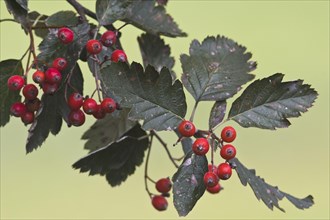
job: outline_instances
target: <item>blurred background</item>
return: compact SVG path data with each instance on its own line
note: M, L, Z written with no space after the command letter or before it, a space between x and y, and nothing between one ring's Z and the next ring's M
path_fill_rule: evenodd
M257 78L262 78L278 72L285 73L285 81L303 79L319 92L319 97L312 108L299 119L289 119L293 123L289 128L271 131L252 128L244 129L234 122L227 123L237 128L238 136L234 143L238 151L237 156L247 167L252 168L270 184L279 186L282 190L300 198L310 194L314 196L315 205L306 211L298 210L285 199L280 204L287 212L271 211L262 202L257 200L249 187L242 186L236 174L229 180L222 184L225 189L219 195L204 194L186 219L329 219L329 1L177 1L171 0L166 8L182 30L189 34L187 38L164 38L166 43L170 44L172 53L176 60L175 71L180 77L181 69L179 59L180 53L188 53L189 44L194 39L202 40L209 35L224 35L247 47L248 51L253 53L253 60L258 61L258 67L254 72ZM144 189L143 174L143 165L119 187L111 188L103 177L98 176L90 177L70 168L74 162L88 153L83 148L84 142L80 139L82 135L96 120L87 116L87 121L82 127L69 129L64 125L60 134L55 137L50 135L42 147L28 155L24 154L27 131L19 119L13 118L5 128L1 128L1 204L0 215L1 219L172 219L179 218L171 201L167 212L158 213L152 206L148 196ZM12 58L20 58L28 46L29 40L17 23L3 22L0 26L0 52L1 60ZM157 145L152 149L149 175L155 179L174 175L175 170L161 146ZM122 31L122 43L130 61L142 62L136 38L143 32L132 26L126 26ZM29 9L49 15L61 10L74 10L64 1L29 0ZM199 128L207 128L208 118L211 103L203 103L197 111L195 122ZM85 81L85 94L91 94L95 85L87 66L82 64ZM162 132L162 136L170 145L175 142L175 134ZM4 1L1 1L1 18L11 18L6 9ZM85 6L94 10L95 1L79 1ZM191 113L193 98L187 93L189 108L187 114ZM172 150L174 155L181 155L181 150L179 146ZM122 23L114 24L118 28Z

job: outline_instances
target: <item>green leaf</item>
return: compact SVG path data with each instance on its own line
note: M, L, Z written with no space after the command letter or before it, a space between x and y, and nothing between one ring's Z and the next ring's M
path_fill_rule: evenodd
M78 17L77 17L75 12L71 11L60 11L56 13L55 13L48 17L46 21L46 25L51 27L52 26L58 27L65 26L71 27L72 26L76 26L78 23Z
M203 180L204 175L208 169L208 164L207 160L205 156L198 156L190 152L185 158L178 170L174 175L172 179L173 183L173 197L174 205L180 217L181 216L186 216L193 208L199 199L201 198L205 191L205 186Z
M172 80L171 75L168 69L164 67L159 74L152 66L148 66L144 73L143 68L140 64L133 62L130 67L125 63L114 63L102 69L101 70L100 78L104 85L104 88L107 93L114 93L116 97L120 98L119 102L122 107L132 108L129 114L129 118L136 120L142 119L144 122L142 128L146 130L153 129L158 131L163 130L173 130L181 122L186 113L186 109L187 107L181 82L177 80L172 84Z
M168 68L171 72L173 80L174 79L176 78L175 74L172 70L175 62L174 58L170 56L171 50L169 46L170 45L165 45L165 43L163 39L162 39L158 36L147 33L146 34L142 34L139 38L138 36L138 41L140 48L141 53L143 60L143 64L145 68L149 65L153 66L159 73L164 66Z
M84 146L84 149L88 150L92 152L100 148L108 145L117 140L125 133L131 129L137 123L128 119L128 115L129 109L124 109L120 111L116 111L111 114L107 114L107 116L103 119L98 120L83 134L82 139L87 141Z
M299 80L290 82L282 82L283 74L278 73L266 78L255 81L247 87L241 96L234 101L230 110L228 118L235 121L244 127L256 127L266 129L271 129L287 127L291 124L290 123L287 118L300 116L302 112L306 112L309 107L311 107L318 95L316 91L309 86L311 85L303 84L303 80Z
M17 22L21 24L26 33L28 33L27 32L29 28L29 23L27 17L27 3L26 1L26 5L24 0L20 0L16 1L12 0L5 0L6 5L7 9L10 14L13 14L14 18Z
M157 4L166 6L168 2L168 0L157 0Z
M58 105L57 97L54 95L48 95L44 94L41 99L42 103L41 107L36 114L36 118L29 130L26 146L26 152L29 153L41 146L48 136L50 132L54 135L58 134L61 128L62 122L62 118L56 109L57 109Z
M272 210L274 206L280 210L284 212L284 209L279 206L279 200L281 200L285 197L295 206L300 209L305 209L310 207L314 204L313 197L310 195L302 199L297 198L291 195L280 190L276 187L272 186L267 183L260 177L255 175L255 170L247 169L236 157L229 162L236 167L236 171L240 179L241 183L245 186L249 184L258 200L262 200L267 207Z
M21 92L17 91L9 91L7 84L8 78L12 76L13 75L23 75L24 72L21 61L19 60L12 59L8 59L0 62L0 104L1 102L0 109L1 117L0 126L4 126L9 122L10 118L10 109L11 105L15 102L21 101L21 97L19 93Z
M98 20L101 25L106 25L111 24L114 22L125 18L127 12L127 8L135 1L132 0L97 0L96 3L96 15Z
M117 20L121 20L131 24L147 32L155 35L159 35L159 34L171 37L182 37L187 35L179 29L177 24L174 22L172 17L166 13L166 11L164 7L160 5L156 6L156 1L152 0L148 1L142 0L97 0L96 5L96 12L98 20L102 25L111 24Z
M219 124L223 121L225 115L226 109L226 105L227 107L226 101L218 101L216 102L215 102L211 110L209 120L209 129L212 130Z
M109 145L99 149L82 158L73 164L73 168L80 169L80 172L85 172L89 171L89 175L93 175L97 174L102 175L106 175L107 180L111 186L118 186L127 179L127 177L135 172L136 167L142 164L145 150L148 148L149 142L146 132L142 130L140 125L136 124L135 126L128 131L118 140L114 142Z
M42 15L38 12L37 11L33 11L29 13L28 12L28 17L30 25L30 26L35 28L34 31L34 32L38 37L45 38L49 32L46 25L46 19L49 17L46 15Z
M185 54L181 55L181 62L183 71L182 80L185 87L192 95L197 102L202 101L223 101L233 96L240 90L242 85L253 79L254 75L248 74L256 68L256 63L253 61L249 61L252 55L251 53L246 53L246 48L237 44L237 43L232 40L222 36L215 37L208 37L200 44L196 39L190 44L189 56Z
M21 7L27 11L29 10L28 7L28 0L16 0L16 1Z

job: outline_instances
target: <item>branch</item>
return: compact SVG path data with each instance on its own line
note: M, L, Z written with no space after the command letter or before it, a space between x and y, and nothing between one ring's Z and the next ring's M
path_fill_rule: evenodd
M85 13L85 8L79 3L75 0L67 0L68 3L73 6L79 15L80 15L83 22L86 22L87 20Z

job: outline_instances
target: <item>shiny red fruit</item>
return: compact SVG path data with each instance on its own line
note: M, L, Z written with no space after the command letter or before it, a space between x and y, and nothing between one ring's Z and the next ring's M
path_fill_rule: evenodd
M203 178L205 186L208 187L212 187L216 185L219 181L219 179L215 173L213 172L208 171L209 172L207 172L204 174L204 178Z
M98 40L92 39L88 41L86 45L86 49L89 54L98 54L102 51L102 47L101 43Z
M68 101L68 105L71 110L76 110L80 109L80 108L83 104L84 100L83 96L79 93L75 93L77 92L73 93L69 96Z
M221 137L224 142L228 142L229 143L235 140L236 136L236 131L233 127L229 126L225 126L227 127L224 127L221 133Z
M167 209L168 205L168 203L165 197L158 195L152 197L152 203L153 207L159 211L163 211Z
M189 121L185 120L181 122L178 127L178 130L181 135L185 137L190 137L194 135L196 131L196 129L193 123Z
M115 50L112 52L111 59L112 62L127 62L127 57L124 51L120 50L116 49L118 50Z
M25 105L27 109L27 111L33 112L38 111L41 105L41 102L39 98L34 98L36 99L26 101Z
M102 105L97 105L97 109L96 112L93 113L93 116L97 119L103 119L105 117L106 113L105 111L104 113L104 111L101 106Z
M14 91L18 91L24 86L25 82L24 78L22 76L18 75L14 75L10 77L9 76L7 83L7 87L8 85L9 90Z
M217 174L220 179L225 180L229 179L230 178L232 174L232 170L231 166L227 163L222 163L218 166L217 170Z
M68 121L70 125L77 126L82 126L80 125L84 124L85 120L85 115L83 111L79 110L74 110L70 112L68 116Z
M55 83L54 84L48 83L43 83L42 85L42 89L45 94L50 94L50 95L55 93L58 90L59 86L59 85Z
M115 32L109 30L105 32L104 32L102 36L101 37L101 41L104 46L108 47L114 45L116 42L117 37Z
M197 139L196 139L192 146L192 148L193 152L197 155L205 155L209 150L209 144L207 139L205 138L199 138Z
M229 144L226 144L225 146L224 144L220 151L220 155L223 159L228 160L233 159L236 155L236 149L233 145Z
M156 183L155 186L158 192L163 193L167 193L171 190L172 184L170 179L168 178L163 178L159 179Z
M21 115L21 120L25 125L33 123L33 122L35 118L35 114L32 112L26 111L25 113Z
M64 58L63 58L59 57L61 58L57 58L53 61L52 66L54 68L60 71L65 69L66 68L68 63L66 59Z
M64 44L68 44L72 42L74 38L74 32L70 29L65 27L58 29L58 37L60 41Z
M16 117L21 117L27 110L25 105L23 105L25 104L20 102L16 102L12 104L10 110L11 114Z
M34 100L38 95L38 91L39 91L37 87L33 84L29 84L25 85L23 89L23 93L24 97L28 100Z
M221 188L220 182L219 184L218 182L215 186L211 187L206 187L206 189L209 193L214 194L216 194L220 192Z
M45 80L45 73L39 70L38 70L33 74L32 78L35 83L42 84Z
M47 83L56 84L54 83L58 84L60 83L62 79L62 75L57 69L53 68L48 68L45 73L45 80Z
M98 105L96 101L92 98L87 98L84 102L82 106L85 113L88 114L92 114L96 112L97 110L97 105Z
M102 108L104 112L109 113L111 113L115 111L116 109L116 102L111 98L104 98L102 102L101 103L101 108Z

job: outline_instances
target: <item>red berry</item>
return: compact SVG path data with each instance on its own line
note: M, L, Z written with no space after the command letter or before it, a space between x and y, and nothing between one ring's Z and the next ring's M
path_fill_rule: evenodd
M204 183L206 187L212 187L216 185L219 181L219 180L216 174L213 172L208 171L208 173L207 171L204 175Z
M101 41L103 45L107 47L111 46L116 43L116 33L112 31L108 30L109 31L104 32L102 36L101 37Z
M185 137L190 137L194 135L196 131L196 129L193 123L189 121L185 120L181 122L178 127L178 130L181 135Z
M12 104L10 110L11 114L16 117L20 117L27 111L26 107L23 103L19 102L16 102Z
M80 125L84 124L85 120L85 115L82 110L77 109L79 110L74 110L69 113L68 117L68 121L70 125L77 126L82 126Z
M7 83L7 87L8 85L9 90L13 91L17 91L21 89L24 86L25 82L24 78L22 76L18 75L14 75L10 77L9 76Z
M37 97L39 89L38 91L38 88L33 84L27 84L23 89L23 93L24 97L28 100L33 100Z
M56 84L47 83L43 83L42 86L43 92L46 94L54 94L58 89L58 84L54 83Z
M168 205L168 203L165 197L158 195L152 197L152 203L153 207L159 211L163 211L167 209Z
M46 82L53 84L58 84L60 83L62 79L62 75L57 69L53 68L48 68L46 72L45 73L45 78Z
M39 70L38 70L33 74L32 78L35 83L42 84L45 80L45 73Z
M116 49L118 50L115 50L112 52L111 59L112 62L127 62L127 57L124 51L120 50Z
M116 109L116 102L111 98L104 98L102 102L101 103L101 108L102 108L104 112L109 113L111 113L115 111Z
M221 137L224 142L228 142L229 143L235 140L236 136L236 131L233 127L229 126L225 126L227 127L224 127L221 133Z
M64 44L68 44L72 42L74 38L74 32L70 29L65 27L58 29L58 37L60 41Z
M197 155L205 155L209 150L209 144L207 139L205 138L199 138L197 139L196 139L192 146L192 148L193 152Z
M223 159L228 160L233 159L236 155L236 150L234 146L230 144L228 144L224 145L221 149L220 154Z
M93 116L97 119L103 119L104 118L106 114L102 108L101 105L97 105L97 109L96 112L93 113Z
M221 188L220 183L217 183L215 186L211 187L207 187L206 189L209 193L214 194L216 194L220 192Z
M39 110L41 103L40 99L38 98L36 98L32 100L28 100L25 104L25 105L27 109L27 111L34 112Z
M84 112L87 114L92 114L96 112L97 110L97 102L92 98L87 98L84 102L82 107L83 107Z
M79 108L83 105L84 99L83 101L83 96L79 93L73 93L69 96L68 101L68 105L71 110L76 110L81 109Z
M93 54L98 54L102 51L102 47L101 43L98 40L92 39L88 41L86 45L86 49L88 53Z
M222 163L218 166L217 171L218 177L223 180L226 180L230 178L232 174L232 170L231 166L227 163Z
M158 180L155 185L158 192L163 193L167 193L171 190L172 184L170 179L168 178L162 178Z
M26 111L25 113L21 115L21 119L22 121L25 125L33 123L35 116L33 112Z
M66 59L59 57L61 58L56 58L53 62L52 67L55 68L60 71L66 68L68 63Z

